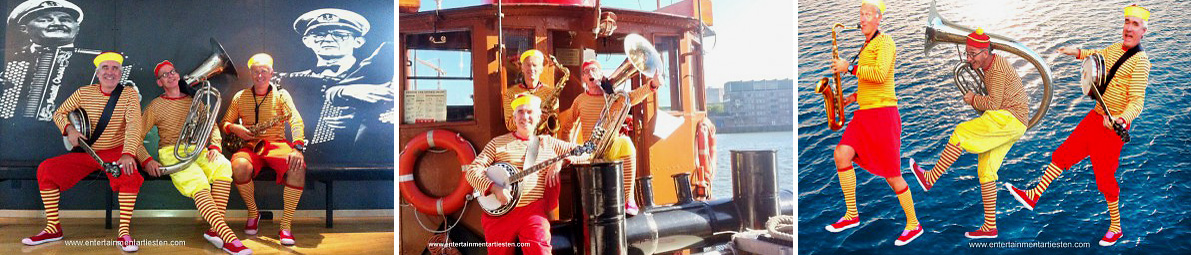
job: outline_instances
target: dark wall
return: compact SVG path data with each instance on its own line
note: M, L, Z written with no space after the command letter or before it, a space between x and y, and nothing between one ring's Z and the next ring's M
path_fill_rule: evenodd
M75 49L124 52L128 79L136 83L144 106L164 91L155 84L154 66L162 60L171 60L182 75L189 73L212 53L208 38L216 38L224 47L241 75L238 79L223 77L212 79L213 85L222 91L224 101L219 118L236 92L251 86L246 60L255 53L268 53L275 58L274 68L280 78L280 87L289 91L305 122L305 135L309 144L318 126L327 88L349 85L392 86L393 69L394 0L336 1L286 0L208 1L171 0L163 1L95 1L73 0L84 13L74 44ZM309 145L306 158L310 167L391 165L393 161L393 122L384 120L385 113L393 109L392 93L384 100L372 103L346 98L331 104L346 109L344 114L354 113L345 128L335 130L335 140ZM370 30L363 36L365 43L354 51L356 67L336 77L314 78L291 75L314 68L317 61L316 55L302 43L302 35L294 31L293 24L298 17L310 11L325 8L336 8L358 13L370 23ZM50 121L21 115L23 105L17 104L14 116L0 119L0 164L8 166L34 166L45 159L65 153L58 130ZM392 180L337 183L336 197L368 197L377 199L341 199L337 207L345 209L392 208ZM63 81L54 101L58 105L79 87L89 84L94 68L90 60L95 56L75 52L64 70ZM0 181L0 209L40 209L35 183L30 181ZM137 203L147 209L193 208L192 204L180 197L168 181L149 181L142 190L142 199ZM102 208L100 203L76 204L72 201L99 201L108 190L106 182L100 180L88 185L86 180L73 190L64 192L65 209ZM29 46L29 37L14 24L7 24L3 34L5 62L5 77L12 76L11 63L21 59L15 55ZM322 208L323 185L310 181L301 208ZM273 185L258 185L258 197L263 206L280 205L280 187L273 191ZM0 1L0 9L7 15L25 0ZM29 85L5 79L5 88ZM147 139L150 151L154 151L157 139ZM368 65L361 67L359 63L375 54ZM31 167L13 171L36 171ZM240 204L239 199L233 199L233 206ZM19 99L24 100L30 95L21 94Z

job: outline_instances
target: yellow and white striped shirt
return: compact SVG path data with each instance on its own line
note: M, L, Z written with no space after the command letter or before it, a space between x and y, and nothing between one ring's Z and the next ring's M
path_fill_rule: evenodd
M117 101L108 124L96 142L90 146L95 150L104 150L123 146L122 153L133 157L143 141L143 136L140 131L141 121L139 96L136 90L130 87L125 87ZM66 114L80 108L86 111L92 130L94 130L110 97L110 94L103 93L99 84L95 84L81 87L72 94L53 114L52 119L63 134L65 134L66 126L71 124Z
M142 138L155 126L158 128L158 135L160 139L158 144L159 148L175 145L178 137L180 136L182 127L189 112L193 100L192 96L187 95L177 98L170 98L163 95L151 101L144 111L142 119L144 124L141 126ZM210 136L210 141L207 148L221 150L220 146L221 138L218 129L218 122L212 128ZM152 158L144 146L140 146L137 157L142 161L146 161ZM200 107L206 108L200 103Z
M895 90L894 67L896 55L896 47L892 38L886 33L880 33L868 42L858 56L858 63L853 72L858 78L857 101L860 110L892 106L897 106L897 99Z
M973 105L978 109L987 111L990 110L1007 110L1023 124L1028 124L1028 100L1020 77L1015 70L1004 57L994 54L994 59L992 65L985 74L983 81L986 87L987 96L977 95L973 98Z
M229 126L237 121L246 127L250 127L259 122L266 122L277 116L281 116L286 112L290 113L290 118L286 121L290 126L292 142L296 144L304 144L304 123L289 93L284 88L274 92L272 88L263 95L255 95L251 87L238 92L232 97L232 101L221 125L224 133L230 133ZM285 125L277 125L259 132L256 137L269 141L285 141L284 133ZM259 119L256 111L259 104Z
M1143 51L1137 53L1121 65L1103 93L1103 100L1113 116L1125 119L1126 123L1133 123L1133 120L1139 116L1143 108L1146 88L1148 84L1148 76L1151 66L1147 53ZM1082 59L1099 52L1104 57L1106 74L1115 62L1127 51L1122 48L1122 43L1115 43L1105 48L1097 50L1080 49L1077 58ZM1104 114L1102 108L1097 104L1095 111L1100 114Z
M471 164L466 166L466 178L473 188L482 191L486 194L492 183L486 175L486 169L497 163L508 163L519 169L522 169L530 141L517 138L513 132L493 138L484 148ZM561 166L561 161L546 169L530 175L524 178L520 187L521 198L516 207L523 207L543 197L546 184L546 171L557 171ZM538 154L535 162L543 162L574 149L578 145L567 142L545 135L538 135L539 142L538 147Z
M580 128L580 132L573 142L582 141L586 141L593 131L604 108L605 99L603 94L596 95L584 93L576 97L572 103L571 107L559 117L560 122L559 137L565 139L570 139L572 130L577 123ZM635 89L629 93L630 104L635 105L640 103L650 95L653 91L649 85L644 85ZM616 103L612 105L614 111L609 112L619 111L623 107L623 103Z

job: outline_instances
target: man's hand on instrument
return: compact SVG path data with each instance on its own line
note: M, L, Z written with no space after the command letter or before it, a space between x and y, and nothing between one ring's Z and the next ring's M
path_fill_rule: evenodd
M661 84L660 78L661 72L654 72L656 73L652 77L648 79L648 83L651 89L657 89Z
M239 124L232 124L229 128L229 129L232 133L233 134L240 138L244 140L250 140L254 137L253 136L249 130L244 126Z
M561 170L561 167L557 167L557 168L546 170L544 174L544 178L546 178L546 181L547 187L554 187L558 185L559 181L559 175L558 175Z
M67 125L66 128L66 134L68 139L67 140L71 143L72 147L77 147L80 140L83 136L79 131L75 129L73 125Z
M131 156L126 154L121 156L117 162L121 167L123 171L123 174L128 175L136 174L136 166L137 164L135 159Z
M1103 116L1102 114L1102 122L1103 126L1110 130L1114 130L1112 120L1107 116ZM1124 126L1125 122L1123 118L1116 118L1116 123L1121 125Z
M856 93L853 93L848 96L844 98L843 105L845 107L857 101L857 97L858 97Z
M833 73L841 73L848 72L848 66L849 68L848 62L838 58L834 58L833 61L832 68L831 68Z
M289 164L289 171L295 171L298 169L303 169L306 167L306 163L304 161L304 156L301 152L294 150L288 155L287 160Z
M158 161L154 160L151 160L145 164L145 171L150 175L154 177L158 177L162 175L162 173L160 169L161 165Z
M1074 56L1078 56L1080 52L1079 51L1079 50L1074 48L1068 47L1060 47L1057 51L1060 53L1067 55Z
M507 189L500 187L496 185L491 185L489 190L497 199L502 205L508 203L511 197L510 193Z
M222 156L220 152L218 150L214 149L209 149L207 150L207 154L206 156L209 163L211 163L215 162L215 158L217 157L221 157Z
M967 92L963 97L963 99L966 104L973 105L975 94L972 92Z

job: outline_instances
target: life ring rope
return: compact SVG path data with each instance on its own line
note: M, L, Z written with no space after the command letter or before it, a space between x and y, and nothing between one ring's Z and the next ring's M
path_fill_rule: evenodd
M398 176L399 189L404 199L418 211L425 214L445 216L456 212L465 207L468 198L473 189L466 180L466 176L461 176L458 184L453 192L443 197L431 197L420 190L415 183L415 166L422 153L438 148L454 151L461 166L469 165L477 155L474 146L459 134L448 130L430 130L415 137L405 145L400 158L400 166ZM465 166L460 170L466 170Z

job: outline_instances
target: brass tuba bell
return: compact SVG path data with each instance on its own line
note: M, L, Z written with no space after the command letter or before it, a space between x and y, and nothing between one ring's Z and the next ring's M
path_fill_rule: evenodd
M607 97L599 119L596 125L596 130L605 130L606 132L598 133L594 132L590 140L595 141L593 150L591 154L593 158L605 158L614 140L620 133L615 131L620 129L621 125L626 121L632 107L627 91L614 89L623 82L638 74L651 77L663 71L662 66L661 56L649 41L641 35L635 34L629 34L624 39L623 43L626 60L611 73L607 78L612 87L611 96Z
M1019 42L1005 36L987 33L990 38L991 48L997 50L1008 52L1018 56L1031 63L1040 74L1043 84L1043 94L1039 103L1038 110L1034 112L1027 124L1027 128L1031 128L1038 123L1048 110L1052 95L1052 71L1039 54ZM967 35L975 30L942 18L938 13L934 1L929 8L927 23L925 29L925 52L929 52L932 47L939 43L965 44ZM955 78L957 85L962 91L966 89L977 88L983 89L983 84L963 84L961 83L972 83L964 80L981 80L981 74L963 70L966 66L971 71L970 65L961 62L954 70Z
M193 95L193 97L189 112L174 146L174 155L179 161L178 163L160 168L163 174L171 174L185 169L197 159L205 150L211 136L221 102L220 92L210 85L209 79L218 74L236 75L236 70L225 50L213 37L210 41L213 52L206 60L182 79L180 86L190 87L202 83Z

